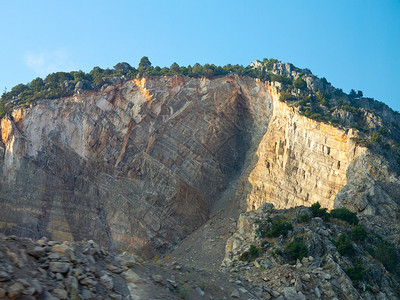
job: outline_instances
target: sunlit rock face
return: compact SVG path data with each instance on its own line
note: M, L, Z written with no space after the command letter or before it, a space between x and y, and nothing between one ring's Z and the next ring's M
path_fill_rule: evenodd
M270 87L273 103L273 113L268 128L258 144L252 162L246 171L236 195L240 198L246 197L247 210L254 210L266 202L273 203L276 208L280 209L302 205L309 206L318 201L324 208L333 209L335 196L346 183L346 171L350 163L357 157L365 152L365 148L358 147L351 138L355 135L352 130L345 132L334 127L302 116L293 108L278 100L278 94Z
M346 171L350 163L366 151L352 142L353 131L346 132L299 115L296 110L278 101L279 95L275 87L251 78L233 75L211 79L180 77L158 77L128 81L104 87L99 91L87 91L69 98L39 101L29 109L19 109L1 120L2 145L0 149L0 228L5 233L36 237L47 236L53 239L66 240L92 239L111 249L138 251L151 255L154 250L162 252L178 242L203 223L207 219L210 206L214 203L233 178L241 177L236 192L236 199L243 209L254 210L266 201L272 203L278 208L311 204L318 201L325 207L332 208L336 194L346 185Z

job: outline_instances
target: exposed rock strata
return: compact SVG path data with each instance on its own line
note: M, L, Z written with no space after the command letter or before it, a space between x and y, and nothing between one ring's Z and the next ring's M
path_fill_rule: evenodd
M138 80L105 87L99 92L84 92L71 98L40 101L30 109L13 111L12 117L1 119L3 154L0 163L1 180L0 191L2 230L7 233L36 237L49 236L54 239L79 240L85 238L92 238L105 246L131 250L146 249L163 251L203 223L207 217L209 206L224 188L231 178L240 170L252 140L252 132L255 122L266 128L272 108L272 102L267 88L262 84L250 79L233 76L210 80L176 77L170 77Z
M278 208L299 205L310 205L316 201L329 208L334 206L335 196L347 183L346 172L352 161L366 151L351 140L352 134L299 115L295 109L279 101L279 88L250 78L233 76L206 79L179 77L160 77L122 82L104 87L98 92L83 91L71 98L40 101L29 109L17 109L12 115L1 120L2 143L0 165L0 225L3 232L39 238L44 235L58 240L78 240L91 238L110 249L116 248L137 251L145 249L150 256L153 249L163 252L202 224L207 219L210 206L218 199L231 180L241 174L235 198L245 210L255 209L265 202L273 203Z
M278 94L270 87L274 108L272 117L267 130L260 142L250 165L245 171L236 196L239 199L246 198L247 211L256 209L265 202L272 203L278 208L284 208L302 205L308 206L319 201L323 207L333 208L335 196L346 183L346 172L349 165L355 158L365 152L365 148L356 146L355 142L350 138L354 136L354 131L345 132L334 127L302 116L293 108L284 103L278 101Z

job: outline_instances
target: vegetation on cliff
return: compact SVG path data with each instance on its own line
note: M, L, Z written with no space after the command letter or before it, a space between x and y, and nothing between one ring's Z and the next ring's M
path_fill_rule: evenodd
M344 294L351 299L377 299L378 293L385 293L388 299L398 299L399 293L399 252L391 243L362 225L358 225L358 218L350 211L344 208L333 210L329 213L317 203L310 207L299 207L282 210L275 210L272 204L266 203L257 210L244 213L240 216L237 231L228 241L228 247L222 267L225 271L239 274L255 284L267 285L273 290L286 291L294 285L299 299L321 299L344 298ZM290 225L291 229L278 235L268 235L262 234L268 226L272 228L277 220L285 220ZM250 258L249 254L257 252ZM281 278L288 278L287 282Z
M18 84L8 92L4 91L0 100L0 117L18 107L24 107L39 99L51 99L71 96L78 91L87 90L98 90L105 84L112 84L126 80L150 76L171 76L176 75L192 77L212 77L233 74L255 78L274 84L280 92L280 100L298 109L299 113L307 117L345 129L355 129L358 133L354 139L358 144L384 152L395 153L395 155L385 155L391 156L400 162L400 122L399 113L392 110L385 104L370 98L363 97L363 92L352 89L347 95L340 89L335 88L324 78L319 78L312 74L310 70L298 68L288 63L282 63L275 59L263 59L263 61L256 61L247 66L228 64L224 66L217 66L213 64L202 64L197 63L192 66L180 66L175 62L169 67L153 67L148 57L142 57L136 69L126 62L117 63L112 69L95 67L88 73L82 71L60 72L49 74L45 79L37 78L26 84Z

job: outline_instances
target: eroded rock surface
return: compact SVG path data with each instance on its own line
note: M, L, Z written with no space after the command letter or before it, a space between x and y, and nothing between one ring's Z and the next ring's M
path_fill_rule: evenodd
M344 205L355 211L348 197L336 196L348 182L359 187L348 168L357 158L367 156L365 148L357 146L352 138L356 133L352 130L345 131L300 115L296 109L279 101L279 86L246 77L233 75L209 79L180 77L158 77L129 81L123 80L102 87L100 91L82 91L69 98L39 101L29 109L19 109L1 120L0 197L0 227L3 233L38 238L45 236L57 240L73 240L92 239L108 249L128 250L151 256L156 252L164 253L207 220L210 209L224 194L230 184L239 177L235 194L233 202L244 210L254 210L267 201L280 208L302 205L308 206L318 201L326 208ZM356 188L348 188L339 195L349 195ZM391 223L398 215L391 213ZM377 211L385 216L386 208ZM387 182L397 182L395 176ZM371 209L357 208L367 213ZM398 191L393 190L392 200ZM381 178L374 183L387 180Z
M272 100L265 85L248 78L233 76L210 80L179 77L175 76L124 82L119 84L104 87L98 92L83 92L71 98L39 101L36 105L28 109L14 111L11 117L3 118L1 122L3 146L0 173L1 228L4 233L35 237L46 236L59 240L79 240L90 237L110 249L114 247L133 251L147 249L145 253L152 254L152 250L164 251L206 221L210 205L224 189L230 179L241 169L252 140L252 132L255 121L265 128L272 110Z
M275 210L271 204L266 203L257 210L241 214L238 221L237 230L227 242L225 258L222 263L222 270L234 274L239 280L252 282L254 291L261 293L264 299L396 299L400 296L399 275L397 268L393 267L380 257L375 254L376 249L383 240L368 230L363 239L353 233L355 228L349 223L336 219L324 220L318 217L314 217L307 206L284 210ZM261 233L260 228L270 228L278 219L291 224L291 229L284 233L284 231L270 235ZM348 244L336 242L345 234ZM297 247L289 247L291 243L296 243ZM304 246L303 250L299 250L300 245ZM388 249L392 247L385 244ZM250 248L256 249L251 252Z
M258 146L252 161L244 173L236 195L238 199L246 198L247 210L252 210L257 208L265 202L272 203L278 208L284 208L302 205L309 206L318 201L325 207L333 209L335 196L346 183L346 171L350 163L357 157L365 152L365 148L358 147L352 139L355 135L351 129L347 132L302 116L293 108L278 101L278 96L274 90L269 89L274 101L274 109L270 123Z

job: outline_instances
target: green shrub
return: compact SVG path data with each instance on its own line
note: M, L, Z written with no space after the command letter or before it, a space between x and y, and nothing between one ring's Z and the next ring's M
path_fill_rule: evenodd
M312 205L311 204L310 210L314 218L315 217L320 217L324 219L328 219L329 217L329 213L327 213L327 208L321 208L321 204L320 206L319 202L317 202Z
M356 213L352 212L345 208L339 208L337 209L332 209L330 213L330 216L334 218L343 220L353 225L357 225L359 221L357 217Z
M292 95L289 91L282 91L280 94L279 99L281 102L292 101L290 100L295 100L297 99L296 96Z
M184 287L179 285L177 288L177 290L179 294L182 299L187 299L189 294L189 293L188 289Z
M250 245L249 251L246 251L240 255L239 259L243 261L254 261L258 256L259 258L260 253L258 248L254 245Z
M269 218L265 223L265 221L261 223L258 227L257 231L262 238L268 237L270 238L274 237L278 237L282 235L285 236L287 235L288 231L293 229L293 227L291 223L286 221L282 216L275 216L273 219Z
M307 83L300 77L299 77L293 82L293 86L297 88L302 90L306 90L307 88Z
M337 247L338 252L342 255L347 256L351 256L354 254L355 250L353 246L349 237L345 233L341 233L336 240L333 240L333 244Z
M259 256L259 250L255 245L251 245L249 251L250 256L256 258Z
M363 277L366 271L365 270L360 264L356 263L354 263L354 267L347 268L346 267L345 272L350 278L354 284L358 284L358 283Z
M309 221L310 221L310 215L307 213L303 213L305 214L301 214L299 217L299 221L303 223L305 223Z
M286 246L286 250L287 250L291 258L292 262L296 262L297 259L301 260L303 257L307 256L308 253L306 245L302 242L298 241L298 240L296 236L293 241Z
M365 226L359 225L355 225L352 230L351 235L352 235L352 239L358 241L364 241L367 236L367 232L364 227Z
M387 242L385 241L381 241L383 242L378 243L376 248L372 253L373 257L380 261L384 266L387 270L392 271L390 272L396 271L399 263L399 257L397 252L396 249Z

